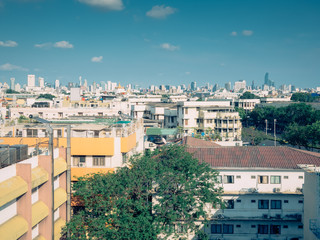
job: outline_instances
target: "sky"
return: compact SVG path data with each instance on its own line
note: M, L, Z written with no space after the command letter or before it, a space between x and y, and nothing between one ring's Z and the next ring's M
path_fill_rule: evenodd
M320 85L320 0L169 0L165 1L157 0L0 0L0 82L9 82L12 76L21 84L27 84L27 74L35 74L37 79L43 76L46 82L53 83L58 78L63 86L70 82L78 82L79 76L91 83L105 81L118 82L122 85L132 84L147 87L151 85L188 85L194 81L200 86L218 84L223 87L225 83L245 80L250 86L253 80L256 86L262 86L266 71L278 87L283 84L291 84L301 88L314 88Z

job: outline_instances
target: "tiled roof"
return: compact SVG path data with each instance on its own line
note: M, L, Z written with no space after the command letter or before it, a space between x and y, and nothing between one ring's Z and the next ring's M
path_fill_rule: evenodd
M199 139L193 137L187 136L188 137L184 137L183 141L183 145L187 145L189 147L219 147L221 146L213 142L209 141L207 141Z
M206 162L215 168L269 168L292 169L299 169L298 164L307 164L320 166L320 157L310 154L306 151L303 152L292 148L284 147L253 146L247 146L245 147L222 147L218 148L196 147L187 147L187 151L194 154L194 157L198 158L202 162Z

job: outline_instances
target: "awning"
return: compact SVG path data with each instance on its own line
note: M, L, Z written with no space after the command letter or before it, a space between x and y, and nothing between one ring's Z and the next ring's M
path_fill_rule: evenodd
M14 177L13 177L0 183L0 206L2 206L7 203L16 198L27 192L28 188L27 184L20 176L16 176Z
M3 240L15 240L19 238L28 231L28 225L27 221L22 217L23 216L17 215L1 225L0 226L0 238Z
M56 176L67 170L67 165L66 161L62 158L58 158L54 160L54 176Z
M44 202L40 201L38 201L32 205L32 227L33 227L46 217L47 217L49 213L49 209Z
M62 188L59 188L54 191L54 208L55 210L59 207L64 203L67 201L67 195L66 191Z
M59 240L61 237L61 231L63 227L64 227L66 222L63 219L59 218L59 219L55 221L54 226L54 240Z
M42 167L39 166L33 169L32 170L32 189L42 184L47 181L48 181L49 175L47 171L42 168Z
M177 133L177 129L165 128L156 128L150 127L152 128L147 128L146 135L174 135Z
M32 240L47 240L41 235L39 235Z

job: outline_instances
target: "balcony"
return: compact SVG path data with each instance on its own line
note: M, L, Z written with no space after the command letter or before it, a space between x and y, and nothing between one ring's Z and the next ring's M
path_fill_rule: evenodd
M310 219L309 222L309 228L312 233L319 239L320 237L320 225L317 219Z

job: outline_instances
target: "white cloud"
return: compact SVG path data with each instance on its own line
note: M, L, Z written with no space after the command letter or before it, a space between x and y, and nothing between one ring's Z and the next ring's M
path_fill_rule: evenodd
M17 42L9 40L4 42L2 41L0 41L0 46L5 47L16 47L18 45Z
M34 47L39 48L48 48L52 47L52 43L43 43L41 44L35 44Z
M78 0L79 2L87 4L91 6L99 8L103 8L105 10L112 10L119 11L123 9L124 7L122 1L123 0Z
M169 6L165 7L164 5L158 6L160 5L155 5L157 6L153 6L151 10L149 10L146 14L146 16L153 17L151 18L163 19L167 17L167 16L172 14L176 12L176 9L173 8Z
M98 56L100 57L92 57L91 61L94 62L102 62L103 56Z
M185 72L186 75L190 75L192 73L190 72Z
M253 31L251 30L243 30L242 33L244 36L249 36L253 35Z
M232 36L237 36L237 32L235 31L234 31L229 34Z
M169 51L175 51L180 49L180 47L179 46L175 46L168 43L164 43L160 45L161 48Z
M4 63L6 64L0 65L0 70L5 71L11 71L15 70L22 71L28 71L28 69L26 68L24 68L20 66L15 65L8 63Z
M54 47L59 48L74 48L72 47L74 46L67 41L59 41L61 42L56 42L54 45Z

